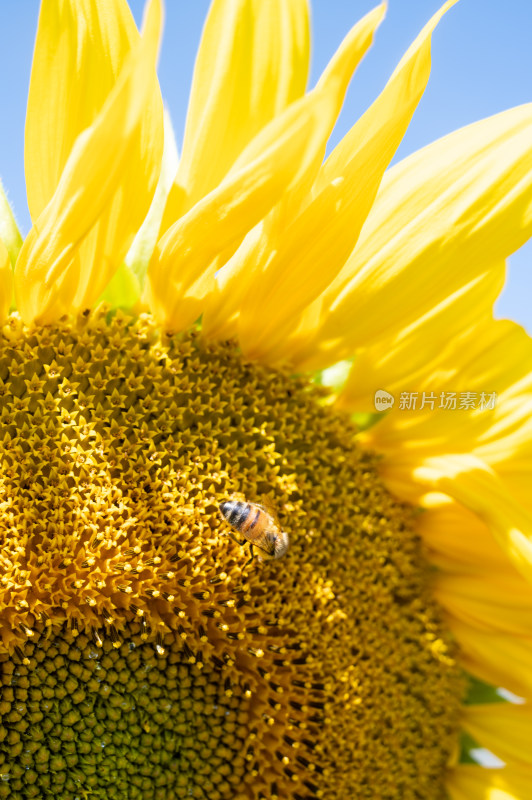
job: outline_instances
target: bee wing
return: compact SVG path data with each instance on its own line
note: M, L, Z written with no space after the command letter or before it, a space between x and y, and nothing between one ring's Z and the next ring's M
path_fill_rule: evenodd
M273 527L266 531L262 545L262 549L267 553L270 558L277 559L281 557L287 552L289 545L289 537L286 532L282 530L276 511L270 504L267 497L263 502L263 505L256 504L271 517L273 523Z
M275 552L277 537L276 531L272 529L266 531L261 545L262 548L270 557L275 558Z
M280 527L278 516L272 501L268 498L262 498L262 503L255 503L256 506L261 509L271 517L276 525Z

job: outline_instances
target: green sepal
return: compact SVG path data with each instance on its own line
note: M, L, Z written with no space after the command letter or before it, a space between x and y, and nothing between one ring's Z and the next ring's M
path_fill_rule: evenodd
M177 147L174 133L168 112L165 108L164 119L164 148L159 179L149 211L137 234L125 259L127 265L137 278L140 287L143 287L150 260L159 236L161 222L168 194L176 176L178 161Z
M508 702L499 693L496 687L490 685L475 677L468 675L468 684L466 697L464 701L465 705L474 705L487 703Z
M338 394L344 386L353 363L353 359L340 361L318 372L314 375L314 379L318 384L326 386L332 390L334 394Z
M137 303L140 297L140 285L138 279L124 262L115 273L100 297L98 301L107 304L114 308L119 308L125 310L132 310Z
M460 735L460 740L459 745L460 747L458 760L460 764L477 764L479 763L471 751L479 750L481 747L475 739L466 732L462 731Z

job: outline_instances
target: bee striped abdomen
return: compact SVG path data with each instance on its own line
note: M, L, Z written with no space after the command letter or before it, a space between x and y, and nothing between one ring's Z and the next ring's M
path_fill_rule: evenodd
M252 520L255 525L253 510L255 509L248 503L236 501L229 501L224 503L220 506L222 513L229 524L240 532L245 532L250 526Z
M259 561L281 558L288 548L288 535L281 530L273 516L260 506L256 504L238 501L227 501L220 504L220 509L225 519L233 529L241 533L250 546L251 560L253 559L253 546L260 551Z
M241 532L244 533L248 532L254 529L257 524L262 516L265 516L263 511L259 508L255 508L252 506L250 506L250 512L246 519L241 528Z

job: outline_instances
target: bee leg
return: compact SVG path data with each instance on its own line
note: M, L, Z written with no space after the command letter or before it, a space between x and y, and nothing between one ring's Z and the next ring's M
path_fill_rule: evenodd
M245 545L246 542L240 542L232 532L228 532L228 534L227 534L237 545L241 546L241 547Z
M250 564L253 562L255 556L254 555L253 546L254 545L250 544L250 558L246 563L243 568L244 569Z

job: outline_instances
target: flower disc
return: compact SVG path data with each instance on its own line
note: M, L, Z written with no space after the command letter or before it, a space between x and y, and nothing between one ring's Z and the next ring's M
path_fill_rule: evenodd
M357 448L353 424L323 403L323 392L305 379L243 360L233 343L208 343L198 334L162 335L147 315L136 320L103 311L49 327L26 329L14 315L3 328L0 343L1 636L0 797L48 797L263 799L286 798L443 798L444 771L455 743L462 684L449 639L430 595L427 570L408 512L386 492L376 474L373 457ZM247 564L249 551L232 539L218 505L230 498L268 504L291 539L287 554L278 560Z

